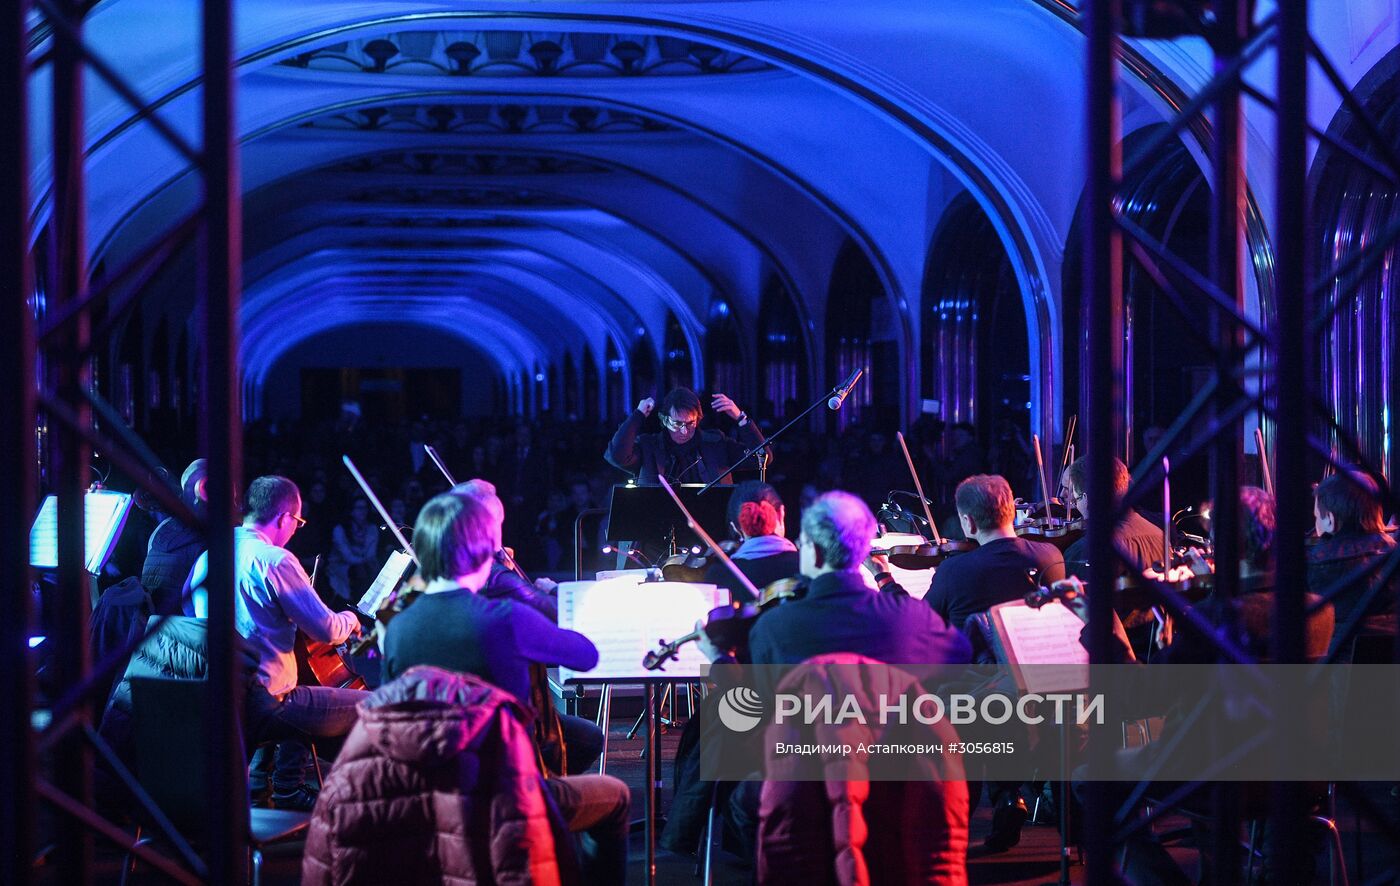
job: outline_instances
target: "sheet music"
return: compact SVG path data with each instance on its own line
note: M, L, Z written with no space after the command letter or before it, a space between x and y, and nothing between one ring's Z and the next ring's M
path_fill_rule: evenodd
M696 621L705 619L711 609L729 603L729 591L712 585L675 582L640 583L629 577L599 581L565 582L559 585L559 626L585 634L599 650L599 665L591 671L581 672L560 668L561 681L665 676L680 679L697 679L708 662L694 643L682 647L678 659L667 663L661 672L645 671L641 659L663 639L669 642L692 632Z
M1089 655L1079 639L1084 623L1058 600L1035 609L1018 600L993 607L994 621L1011 664L1015 665L1027 692L1048 692L1078 690L1088 686Z
M375 579L356 605L356 609L362 614L370 618L374 618L393 590L397 587L412 564L412 559L407 553L396 550L391 553Z

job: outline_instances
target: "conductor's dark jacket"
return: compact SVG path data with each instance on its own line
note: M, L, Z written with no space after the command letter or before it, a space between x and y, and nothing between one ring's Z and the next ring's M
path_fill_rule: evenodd
M619 428L608 446L605 457L608 462L618 468L633 474L642 484L657 484L659 476L665 476L671 482L710 482L741 457L746 451L763 442L765 438L752 419L729 436L717 430L700 430L686 447L677 447L671 443L666 432L645 434L639 433L647 416L635 409ZM721 482L729 485L734 480L731 474ZM757 467L749 462L745 467Z

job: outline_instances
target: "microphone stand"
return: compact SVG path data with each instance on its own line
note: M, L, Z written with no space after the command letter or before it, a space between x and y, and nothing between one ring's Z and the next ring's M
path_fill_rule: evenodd
M759 444L747 450L740 459L703 487L696 495L702 495L729 476L751 458L766 450L771 450L772 445L786 432L805 418L818 407L840 392L840 384L808 406L805 410ZM765 453L760 459L760 471L765 478L769 453Z

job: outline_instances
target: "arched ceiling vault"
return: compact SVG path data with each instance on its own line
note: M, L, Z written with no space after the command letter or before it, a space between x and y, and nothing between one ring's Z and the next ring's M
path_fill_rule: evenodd
M321 297L326 289L360 295L367 289L390 294L396 287L405 295L401 305L388 304L407 313L422 307L409 296L437 296L445 309L433 313L455 326L475 324L479 310L497 310L518 330L530 332L528 350L517 337L515 344L500 339L496 349L545 364L561 357L566 343L574 341L600 344L606 335L618 339L630 331L595 310L600 297L579 284L576 274L561 283L545 270L520 265L511 259L485 254L466 260L452 253L361 248L357 249L319 249L264 276L248 288L244 308L246 368L251 375L265 370L286 349L262 343L262 332L275 333L275 329L256 324L263 312L294 304L296 317L335 312ZM275 348L260 363L252 356L269 347Z
M455 0L400 4L386 17L382 7L350 0L244 0L238 12L240 123L248 159L273 144L292 153L353 141L361 132L336 131L327 121L397 102L424 105L413 120L442 122L445 137L512 151L527 143L540 153L592 154L639 170L745 221L765 253L794 278L809 317L823 316L821 288L805 268L822 266L845 232L866 251L896 303L908 371L915 335L906 300L917 291L929 235L950 195L941 178L967 189L986 211L1011 256L1032 328L1032 364L1042 433L1058 392L1053 377L1060 255L1080 192L1082 40L1071 17L1052 0L986 0L972 13L962 0L875 0L860 4L710 2L519 4L485 0L466 13ZM153 0L110 0L97 6L87 31L97 50L126 72L172 124L193 137L197 120L198 26L190 10ZM138 117L98 87L88 102L91 155L94 242L99 242L178 169L173 154L158 147ZM1149 80L1176 64L1190 83L1191 52L1135 52L1125 84L1129 109L1169 109L1172 96ZM429 104L549 105L571 102L604 108L604 116L473 116L433 117ZM35 217L46 215L50 151L35 143ZM717 280L744 276L717 256L702 256L702 263ZM681 243L689 217L654 234ZM36 134L45 132L49 102L36 95ZM162 21L161 39L149 39L149 21ZM532 40L510 47L511 34L527 31ZM590 127L602 119L611 131L562 131ZM905 403L912 402L912 379L904 379ZM34 79L42 94L47 71Z

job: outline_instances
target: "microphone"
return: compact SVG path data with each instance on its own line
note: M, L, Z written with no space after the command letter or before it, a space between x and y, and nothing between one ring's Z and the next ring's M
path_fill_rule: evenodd
M834 410L840 409L844 401L852 391L864 372L864 368L857 368L845 382L835 390L827 403L829 409Z

